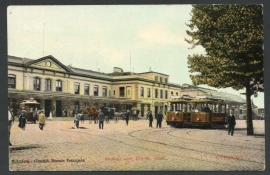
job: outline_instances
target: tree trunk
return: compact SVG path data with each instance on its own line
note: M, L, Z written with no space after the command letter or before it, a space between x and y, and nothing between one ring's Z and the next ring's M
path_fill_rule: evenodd
M251 94L252 96L251 92L249 79L247 79L246 86L246 102L247 110L246 108L247 124L247 135L254 135L253 126L252 113L251 98Z

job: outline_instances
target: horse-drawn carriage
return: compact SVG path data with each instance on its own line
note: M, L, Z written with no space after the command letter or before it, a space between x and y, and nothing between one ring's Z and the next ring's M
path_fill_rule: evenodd
M105 107L104 107L100 110L102 110L105 116L105 122L108 123L109 123L111 119L112 120L116 123L118 123L118 116L115 116L115 108ZM99 111L93 106L89 108L88 106L86 109L87 114L88 112L89 124L93 122L91 121L94 121L94 123L98 123L98 122L97 118L98 120Z
M37 107L38 110L40 107L40 103L39 103L35 100L32 98L28 100L23 100L22 104L21 102L20 104L20 108L26 111L26 119L28 122L35 123L36 121L36 119L34 117L34 111Z

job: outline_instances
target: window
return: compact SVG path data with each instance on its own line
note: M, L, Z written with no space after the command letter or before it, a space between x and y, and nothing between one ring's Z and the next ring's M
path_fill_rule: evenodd
M51 79L45 79L45 91L51 91Z
M36 77L34 77L33 82L33 89L39 91L40 91L40 78Z
M102 90L102 95L103 97L107 97L107 87L103 87Z
M173 96L173 91L171 91L171 96Z
M166 78L164 79L165 83L168 83L168 79Z
M165 90L165 99L168 99L168 92L169 91Z
M140 90L140 96L143 97L144 97L144 87L141 87Z
M74 107L75 111L77 111L81 108L80 107L79 101L75 101L74 103Z
M89 84L85 84L84 87L84 95L89 95L89 94L90 90L89 92L90 87L89 89Z
M127 86L126 89L126 95L127 93L126 98L131 98L132 96L131 97L132 92L132 88L129 86Z
M80 84L78 83L74 83L74 93L76 94L80 94Z
M178 92L176 92L176 96L178 96Z
M57 91L61 92L62 90L62 81L60 80L56 80L56 91Z
M158 98L158 89L155 89L155 98Z
M149 97L151 97L150 92L150 88L147 88L147 97L151 98Z
M158 81L158 76L155 76L155 81Z
M161 76L160 78L160 82L163 82L163 78Z
M163 90L160 90L160 97L162 100L163 96Z
M14 75L8 75L8 88L16 88L16 76Z
M94 96L98 96L98 86L96 84L94 87Z
M113 92L113 95L115 95L115 89Z
M120 87L119 89L120 93L120 97L125 97L125 88L124 87Z

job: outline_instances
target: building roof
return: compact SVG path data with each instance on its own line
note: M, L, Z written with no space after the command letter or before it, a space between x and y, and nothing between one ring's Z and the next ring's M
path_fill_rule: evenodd
M198 87L200 91L205 93L210 96L217 98L223 99L227 102L232 102L236 103L245 104L246 102L246 100L241 97L237 95L224 92L219 92L215 90L211 90L203 88Z

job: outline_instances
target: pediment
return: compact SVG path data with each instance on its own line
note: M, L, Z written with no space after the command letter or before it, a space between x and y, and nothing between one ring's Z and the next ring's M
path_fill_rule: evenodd
M60 62L58 60L51 56L46 56L48 57L44 57L36 60L28 64L28 65L26 66L40 69L53 70L51 71L64 72L72 72L69 68L65 66Z

